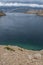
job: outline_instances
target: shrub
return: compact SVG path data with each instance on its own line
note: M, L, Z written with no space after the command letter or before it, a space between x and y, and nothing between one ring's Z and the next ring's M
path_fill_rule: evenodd
M15 50L7 46L8 47L3 48L11 51L15 51Z

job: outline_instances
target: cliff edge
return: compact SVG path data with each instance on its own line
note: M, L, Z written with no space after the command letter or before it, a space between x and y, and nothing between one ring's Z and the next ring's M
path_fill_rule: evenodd
M38 51L28 50L15 46L1 46L0 44L0 65L43 65L43 50Z

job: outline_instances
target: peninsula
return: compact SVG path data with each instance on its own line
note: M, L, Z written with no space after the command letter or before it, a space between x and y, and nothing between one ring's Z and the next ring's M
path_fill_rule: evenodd
M27 14L35 14L41 16L43 16L43 10L31 10L24 13Z
M5 16L6 14L2 11L0 11L0 16Z

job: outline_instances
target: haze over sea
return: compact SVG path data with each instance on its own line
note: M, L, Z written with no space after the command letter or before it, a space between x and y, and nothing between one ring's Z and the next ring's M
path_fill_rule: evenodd
M43 17L38 16L34 14L35 15L31 14L27 14L21 13L32 9L36 9L34 10L39 9L37 10L43 9L43 4L39 2L40 3L36 3L24 2L15 2L9 1L11 2L0 2L0 10L5 12L6 14L6 16L0 17L0 45L16 45L27 49L31 49L38 50L43 49Z

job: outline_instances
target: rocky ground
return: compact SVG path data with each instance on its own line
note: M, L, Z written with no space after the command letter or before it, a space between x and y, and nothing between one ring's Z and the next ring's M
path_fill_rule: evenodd
M6 14L4 12L0 11L0 16L5 16Z
M43 16L43 10L31 10L24 13L29 14L35 14L41 16Z
M0 65L43 65L43 50L38 51L28 50L15 46L1 46L0 44Z

